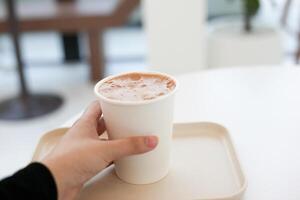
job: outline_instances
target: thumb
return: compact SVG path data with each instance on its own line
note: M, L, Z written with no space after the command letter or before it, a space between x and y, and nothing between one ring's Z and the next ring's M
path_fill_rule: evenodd
M132 137L121 139L107 141L107 146L108 154L109 158L111 161L119 159L123 157L131 155L144 153L152 150L157 146L158 142L158 137L154 136L139 136L137 137Z

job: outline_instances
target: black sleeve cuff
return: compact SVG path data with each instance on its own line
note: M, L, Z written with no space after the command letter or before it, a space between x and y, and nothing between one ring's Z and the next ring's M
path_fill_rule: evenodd
M29 199L33 200L37 199L50 200L57 200L57 190L55 181L53 176L50 171L47 167L40 163L35 162L28 165L28 166L14 174L14 175L5 179L0 182L0 197L4 197L4 199Z

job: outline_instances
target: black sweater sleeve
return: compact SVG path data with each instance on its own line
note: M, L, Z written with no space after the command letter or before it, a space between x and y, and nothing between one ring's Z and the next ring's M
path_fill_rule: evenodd
M57 190L56 186L55 181L51 173L47 167L40 163L32 163L23 169L17 172L12 176L4 179L0 181L0 200L19 200L23 199L38 200L57 200Z

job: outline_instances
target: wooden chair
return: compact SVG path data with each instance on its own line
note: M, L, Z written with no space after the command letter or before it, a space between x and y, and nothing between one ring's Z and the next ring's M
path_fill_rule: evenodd
M90 57L90 75L92 81L96 81L102 78L104 74L104 60L102 38L102 34L104 30L110 27L119 26L125 23L131 13L138 4L140 0L85 0L83 1L77 1L73 2L69 1L63 2L46 2L41 1L33 2L20 2L18 6L19 28L21 32L30 31L55 31L67 33L70 32L86 32L88 36L88 40ZM8 23L6 19L6 12L4 8L0 10L0 33L7 32L8 30Z

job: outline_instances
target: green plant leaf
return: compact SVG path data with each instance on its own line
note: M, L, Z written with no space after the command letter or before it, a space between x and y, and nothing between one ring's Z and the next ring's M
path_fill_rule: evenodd
M257 12L259 10L260 4L259 0L244 0L245 6L246 11L245 9L246 14L248 14L250 16L254 16Z

